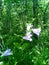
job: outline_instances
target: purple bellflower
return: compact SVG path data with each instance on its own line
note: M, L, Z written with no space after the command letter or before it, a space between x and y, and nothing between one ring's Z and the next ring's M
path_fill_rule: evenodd
M33 33L37 35L38 37L41 31L41 28L35 28L31 30L33 31Z
M26 40L32 41L31 35L32 36L30 32L27 32L25 36L22 38Z
M3 52L1 56L5 56L12 55L11 49L7 49L7 50Z

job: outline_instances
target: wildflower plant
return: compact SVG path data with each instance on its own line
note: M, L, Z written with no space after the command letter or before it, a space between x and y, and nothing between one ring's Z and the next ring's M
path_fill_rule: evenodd
M32 41L32 37L31 39L32 35L31 32L32 32L38 36L39 36L40 32L41 32L41 28L40 27L38 28L33 28L33 26L30 22L30 24L27 23L26 31L26 35L22 38L26 40Z
M29 41L33 41L32 40L31 36L32 37L31 31L30 31L33 25L30 24L32 23L28 24L27 22L26 26L27 24L26 31L26 35L22 38Z

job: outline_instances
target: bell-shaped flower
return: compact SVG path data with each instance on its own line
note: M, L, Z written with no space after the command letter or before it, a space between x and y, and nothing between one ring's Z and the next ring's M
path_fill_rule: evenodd
M32 38L28 38L28 36L24 36L23 39L27 40L32 41Z
M31 30L33 31L33 33L37 35L38 37L41 31L41 28L35 28Z
M34 26L30 23L29 25L28 23L26 24L27 26L26 30L29 31L30 31L30 29Z
M31 32L26 32L26 36L31 37L32 36Z
M1 56L5 56L12 55L11 49L7 49L7 50L3 52Z
M32 36L30 32L27 32L25 36L22 38L26 40L32 41L31 35Z

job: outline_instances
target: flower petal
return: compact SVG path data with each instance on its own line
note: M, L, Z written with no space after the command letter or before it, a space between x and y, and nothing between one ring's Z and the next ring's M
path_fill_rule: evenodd
M34 26L30 23L25 24L27 25L27 31L30 31L30 27L31 28Z
M40 32L41 32L41 28L36 28L38 29L32 29L33 33L39 36Z

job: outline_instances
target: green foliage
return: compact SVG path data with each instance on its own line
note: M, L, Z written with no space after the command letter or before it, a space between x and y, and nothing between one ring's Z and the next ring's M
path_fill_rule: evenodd
M0 35L4 38L2 39L4 42L5 47L3 49L4 52L7 48L10 48L11 49L13 54L12 56L8 56L6 57L0 58L0 62L3 61L3 65L49 65L49 0L3 0L5 1L0 0L0 13L1 11L0 18ZM33 36L32 37L33 41L31 42L28 41L23 39L23 37L26 33L26 23L31 23L35 26L34 27L38 28L36 27L41 27L41 32L38 38L38 40L34 35L34 34L32 34ZM1 49L0 49L1 52L3 50ZM3 5L1 4L4 3ZM1 41L0 43L1 45Z

